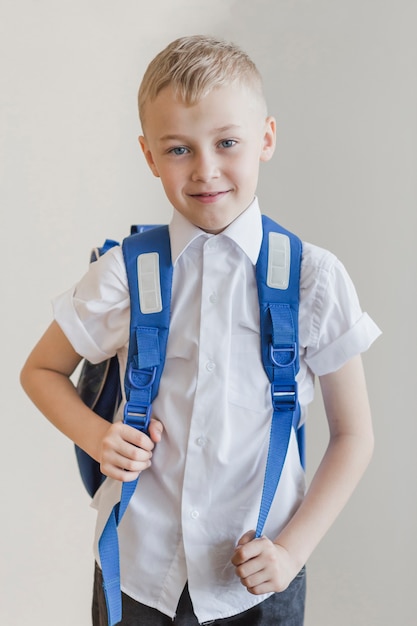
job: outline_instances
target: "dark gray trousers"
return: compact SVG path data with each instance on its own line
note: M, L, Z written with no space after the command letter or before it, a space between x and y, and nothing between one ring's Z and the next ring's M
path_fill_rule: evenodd
M304 567L285 592L273 594L268 599L249 610L229 618L215 620L208 623L214 626L273 626L303 626L306 589L305 570ZM191 626L200 625L193 611L190 597L186 586L180 598L175 619L173 620L155 609L142 604L122 593L123 618L119 626ZM93 604L92 608L93 626L107 626L107 612L102 583L102 577L100 569L96 566L94 582Z

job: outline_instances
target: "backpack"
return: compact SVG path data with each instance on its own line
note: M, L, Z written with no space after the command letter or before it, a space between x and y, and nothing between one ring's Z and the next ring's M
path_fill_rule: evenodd
M260 316L261 351L263 365L271 385L271 399L273 410L270 439L260 508L255 537L260 537L281 476L292 429L297 432L301 463L304 467L304 428L298 428L300 414L295 377L299 368L298 325L299 291L302 245L298 237L286 230L266 216L262 216L263 238L256 269ZM124 382L126 401L124 408L124 422L146 433L150 420L152 403L157 394L164 365L169 328L172 267L168 226L133 226L131 235L123 241L122 247L128 280L131 305L128 358ZM120 501L114 507L99 540L99 550L108 615L109 626L121 621L121 602L119 556L117 529L139 479L122 484ZM97 366L84 361L77 388L83 401L106 420L112 421L121 401L117 356ZM76 446L77 458L82 479L91 497L105 478L100 472L98 463ZM107 240L103 247L93 251L91 260L94 261L118 242Z

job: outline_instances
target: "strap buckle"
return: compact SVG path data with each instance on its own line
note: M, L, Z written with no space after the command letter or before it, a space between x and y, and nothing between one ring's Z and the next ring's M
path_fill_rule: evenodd
M271 385L271 393L273 410L279 412L293 412L296 410L298 394L297 391L297 383L279 383L273 382Z
M274 365L282 368L287 367L291 365L295 362L297 354L297 347L295 342L287 344L279 344L278 346L274 346L271 342L270 347L270 358Z
M131 363L127 372L127 376L131 389L129 400L125 403L123 413L123 419L124 423L135 428L143 432L147 432L150 421L152 408L151 399L151 388L156 378L157 366L147 369L142 369L134 368Z
M143 432L147 432L149 426L151 415L152 406L139 405L129 401L125 404L124 408L123 419L124 423L137 429Z

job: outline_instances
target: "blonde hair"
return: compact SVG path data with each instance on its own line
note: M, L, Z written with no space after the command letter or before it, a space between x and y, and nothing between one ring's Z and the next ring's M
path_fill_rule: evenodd
M243 84L254 90L264 102L261 76L257 68L248 55L235 44L208 36L197 35L176 39L157 55L150 63L143 77L138 94L138 103L140 119L143 127L145 103L154 101L162 89L168 86L172 87L175 97L188 105L193 105L206 96L213 88L225 86L235 83Z

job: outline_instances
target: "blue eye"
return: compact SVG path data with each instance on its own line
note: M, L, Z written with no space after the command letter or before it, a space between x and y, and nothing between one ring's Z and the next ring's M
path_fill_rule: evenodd
M232 147L237 143L236 140L228 139L220 142L220 146L224 148L228 148Z
M170 150L169 152L175 155L180 156L186 154L188 151L188 149L183 146L178 146L180 147L175 147Z

